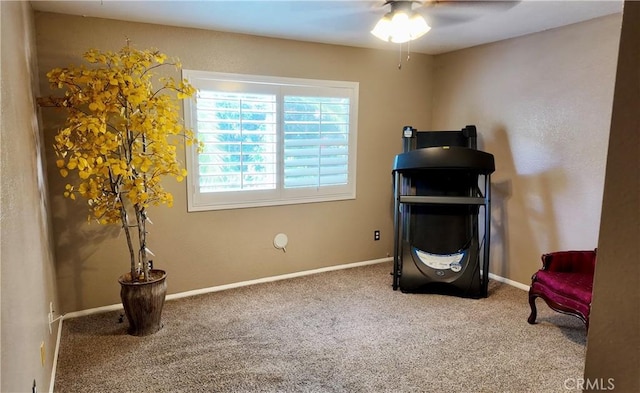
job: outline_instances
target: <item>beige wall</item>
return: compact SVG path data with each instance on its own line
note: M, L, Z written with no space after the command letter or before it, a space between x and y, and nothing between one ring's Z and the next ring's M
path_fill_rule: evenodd
M432 57L414 55L399 73L394 66L398 54L218 33L43 14L36 14L40 76L52 67L77 62L79 53L90 47L117 49L126 35L140 47L155 46L182 59L187 68L359 81L361 96L359 138L358 197L356 201L205 213L186 214L184 184L175 184L176 207L153 212L152 247L158 255L157 263L171 272L170 291L175 292L329 265L384 257L391 252L390 160L400 149L399 128L408 123L421 129L458 128L466 124L478 124L482 148L496 155L497 171L494 177L493 272L526 283L542 251L558 248L591 248L597 242L602 190L620 18L616 16L437 57L438 70L432 71ZM45 334L48 297L53 297L51 263L47 248L37 153L39 140L33 124L33 99L19 92L31 90L32 52L30 19L25 7L2 1L2 327L2 391L26 391L35 377L42 392L51 366L39 367L39 342L52 346ZM626 164L639 156L625 135L626 124L612 127L611 143L619 160L609 164L600 238L601 253L587 357L587 376L609 377L612 366L633 391L637 390L637 270L631 271L628 264L637 262L637 250L627 249L628 236L637 241L637 216L625 216L627 210L610 212L623 200L617 187L638 172ZM123 245L111 229L84 225L85 210L60 197L61 181L50 173L60 289L63 294L66 312L118 302L115 277L126 269ZM286 255L271 249L272 236L282 230L292 238ZM376 243L370 240L372 229L383 229L383 241ZM617 285L625 274L629 285ZM638 116L635 107L623 110ZM638 46L637 30L631 48Z
M55 302L55 275L47 221L46 184L40 155L41 143L34 97L37 92L37 80L33 15L28 2L11 2L1 1L0 5L1 21L1 108L0 121L1 220L1 373L0 392L30 392L35 381L38 391L47 391L49 387L57 329L57 323L50 334L48 324L49 302ZM45 363L41 364L41 343L45 351Z
M175 205L172 209L158 208L151 210L150 247L156 256L153 263L169 272L168 285L170 293L174 293L334 265L385 258L393 252L391 169L393 156L401 151L401 130L403 125L410 124L422 129L430 126L431 78L431 56L414 54L399 72L397 68L397 52L372 50L290 41L216 32L41 13L36 13L37 44L41 79L50 68L79 62L81 53L90 48L118 50L129 37L137 48L157 47L167 54L179 57L187 69L321 79L356 81L360 83L358 132L357 199L348 201L193 213L186 213L186 183L169 184L175 198ZM119 289L116 278L128 269L124 239L117 237L118 229L86 224L86 213L81 203L66 200L61 196L64 184L57 174L48 150L60 297L65 312L119 303ZM274 235L280 232L290 235L286 254L272 246ZM48 139L53 131L50 110L46 110ZM373 232L376 228L382 230L382 240L373 242Z
M640 248L640 146L640 51L640 2L626 1L624 9L613 109L600 230L599 248L585 367L585 379L591 382L591 391L598 391L598 381L612 382L618 392L640 392L640 313L640 266L639 262Z
M594 249L597 245L609 128L621 17L614 15L561 28L439 56L435 59L432 116L434 129L454 129L466 124L477 124L480 135L479 147L495 155L496 171L493 175L491 269L494 273L528 285L531 276L540 266L540 255L545 252L570 249Z

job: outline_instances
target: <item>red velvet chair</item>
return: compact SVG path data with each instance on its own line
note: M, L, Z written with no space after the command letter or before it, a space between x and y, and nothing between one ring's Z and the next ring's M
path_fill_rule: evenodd
M588 330L589 324L589 316L591 307L593 280L596 261L596 250L589 251L564 251L554 252L542 255L542 261L543 267L533 275L532 282L529 292L529 302L531 309L531 313L528 319L529 324L534 324L537 316L535 300L539 297L543 299L550 308L558 312L574 316L582 320Z

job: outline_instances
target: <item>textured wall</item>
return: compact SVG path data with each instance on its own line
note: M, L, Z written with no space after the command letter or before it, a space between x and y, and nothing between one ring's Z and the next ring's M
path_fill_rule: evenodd
M433 125L435 129L456 128L461 124L476 124L481 135L480 147L495 155L496 171L493 176L491 272L526 284L540 265L540 255L544 252L563 249L594 249L597 245L605 166L621 17L614 15L561 28L438 56L434 68Z
M639 109L640 85L640 2L625 1L619 53L604 192L597 265L596 271L585 368L585 378L592 387L584 391L601 391L603 386L615 385L615 391L626 392L640 392L640 377L638 373L640 366L640 289L639 241L640 237L640 113Z
M399 72L396 51L380 51L273 39L208 31L41 13L36 13L37 44L41 79L50 68L79 62L81 53L92 47L115 50L123 46L127 36L138 48L157 47L167 54L179 57L187 69L320 79L358 81L360 85L358 132L357 200L208 212L186 213L186 183L168 184L175 197L175 207L151 209L150 247L155 254L155 265L169 271L168 292L173 293L334 265L384 258L393 252L391 168L393 156L401 151L401 127L407 123L423 129L430 125L428 104L431 100L431 56L414 54ZM117 238L119 229L86 224L86 213L81 203L66 200L61 196L64 184L55 170L52 154L48 151L58 274L61 301L66 312L119 303L117 277L128 269L124 238ZM275 249L271 243L278 232L288 233L289 241L286 253ZM56 120L46 111L45 132L50 139L56 127ZM382 240L373 242L373 232L376 228L382 230Z
M0 392L26 392L31 390L34 380L39 391L47 391L50 380L57 328L50 335L47 317L50 302L55 302L55 276L47 217L46 186L41 157L41 138L37 122L34 95L37 91L33 13L27 2L0 2L2 51L1 62L1 159L0 163L1 181L1 346L1 379ZM41 365L40 350L41 342L45 350L45 363Z

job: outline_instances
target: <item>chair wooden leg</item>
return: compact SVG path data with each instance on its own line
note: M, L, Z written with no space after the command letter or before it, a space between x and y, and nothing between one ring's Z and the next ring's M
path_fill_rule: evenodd
M537 311L535 302L536 296L529 294L529 304L531 309L531 313L529 317L528 318L528 323L531 324L535 324L535 323L537 316Z

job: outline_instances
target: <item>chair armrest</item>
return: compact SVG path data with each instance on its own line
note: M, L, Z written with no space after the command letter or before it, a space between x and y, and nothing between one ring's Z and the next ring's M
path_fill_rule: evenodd
M597 250L587 250L583 251L561 251L544 254L542 256L543 270L559 272L570 272L577 273L594 274L596 259L596 254Z

